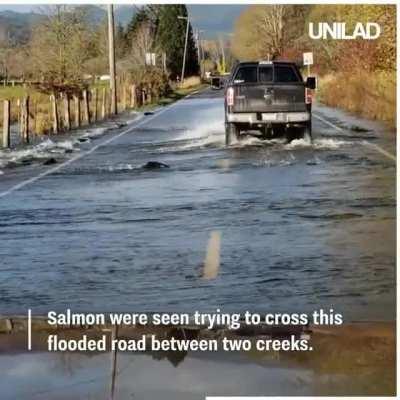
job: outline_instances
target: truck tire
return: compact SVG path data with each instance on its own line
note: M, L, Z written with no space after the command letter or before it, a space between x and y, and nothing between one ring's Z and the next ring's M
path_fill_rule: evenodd
M225 142L227 146L231 145L233 140L234 139L238 140L240 132L239 131L238 127L233 123L226 123L225 130Z
M310 141L311 144L312 142L312 124L311 119L310 119L305 126L303 130L303 139Z

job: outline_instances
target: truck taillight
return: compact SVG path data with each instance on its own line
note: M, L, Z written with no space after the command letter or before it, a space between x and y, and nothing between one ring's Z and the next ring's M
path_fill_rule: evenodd
M312 102L312 93L311 89L305 88L305 100L306 104L311 104Z
M231 87L227 89L226 97L227 105L228 106L233 106L234 104L234 88Z

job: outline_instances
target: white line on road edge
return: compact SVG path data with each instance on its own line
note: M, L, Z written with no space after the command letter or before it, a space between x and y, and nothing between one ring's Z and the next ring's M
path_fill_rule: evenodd
M44 177L60 170L66 166L92 153L98 149L110 143L137 128L156 118L158 116L177 105L177 104L184 99L184 98L162 109L158 112L152 116L145 119L137 124L102 142L83 153L81 153L57 166L43 172L36 176L22 182L12 187L4 192L0 193L0 198L4 197L26 186L39 180Z
M363 144L370 147L374 149L380 153L393 160L394 161L396 161L396 157L392 154L388 152L379 146L373 143L368 142L368 141L365 140L361 143Z
M31 309L28 309L28 351L31 351L32 349L32 324Z
M377 145L373 143L371 143L365 140L364 139L361 143L366 146L372 148L383 155L394 161L396 161L396 156L390 153L384 149ZM313 116L314 117L337 130L337 131L341 132L345 131L343 129L327 120L324 118L319 116L314 113Z
M313 112L312 116L323 122L329 126L330 126L340 132L343 132L343 129L327 120L326 119L319 116L314 113Z

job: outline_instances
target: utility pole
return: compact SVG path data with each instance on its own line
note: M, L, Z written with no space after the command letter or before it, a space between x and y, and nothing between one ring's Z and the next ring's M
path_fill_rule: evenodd
M178 19L186 19L187 21L186 28L185 43L183 60L182 69L181 79L181 83L183 83L184 79L185 69L186 57L188 40L189 28L189 17L187 16L178 16Z
M200 64L200 47L199 43L200 37L200 33L199 29L196 29L195 32L195 36L197 51L197 55L199 66Z
M225 57L224 42L222 38L220 36L218 40L219 41L222 57L222 72L225 73L226 71L226 61Z
M117 348L116 346L113 350L111 347L111 382L110 395L109 399L114 400L115 398L116 383L117 373ZM116 342L118 338L118 325L116 325L112 327L111 339L111 343Z
M116 79L115 56L115 51L114 28L114 13L113 6L111 3L108 7L108 24L109 58L110 84L111 96L111 114L116 115L117 113L117 106L116 83Z
M204 57L204 53L202 45L201 33L205 31L202 30L198 30L198 43L199 59L200 75L202 79L204 75L204 67L203 63Z

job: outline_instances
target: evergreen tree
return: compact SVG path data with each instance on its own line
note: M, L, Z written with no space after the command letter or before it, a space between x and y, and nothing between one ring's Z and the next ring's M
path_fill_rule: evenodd
M132 18L127 27L127 30L126 35L131 39L142 23L147 22L149 19L147 7L144 6L137 11L132 17Z
M127 34L124 29L124 27L120 24L118 24L116 31L116 35L115 39L116 45L116 54L117 58L122 58L127 53L129 46L127 35Z
M181 4L175 5L163 5L158 8L158 19L156 35L156 44L162 51L166 53L167 67L172 78L180 77L181 73L184 51L187 19L178 19L178 16L182 16L187 17L188 15L186 6ZM199 68L196 49L191 24L189 30L187 51L185 67L185 76L198 74Z

